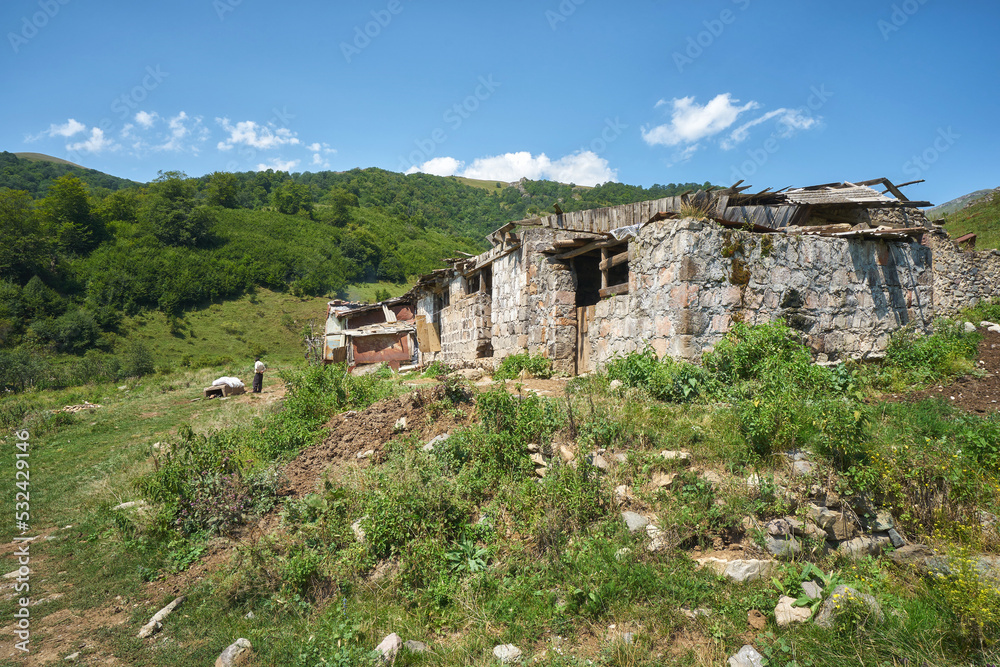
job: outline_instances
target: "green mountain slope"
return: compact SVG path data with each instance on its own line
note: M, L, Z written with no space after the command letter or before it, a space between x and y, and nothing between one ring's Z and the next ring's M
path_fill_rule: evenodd
M991 195L996 190L990 189L983 189L962 196L935 207L926 210L925 213L928 218L932 220L948 216L965 208Z
M52 183L58 178L66 174L73 174L93 188L105 188L111 191L138 186L137 182L116 177L57 158L39 153L18 153L0 152L0 188L8 188L27 191L34 197L42 197L46 195Z
M1000 192L988 191L994 193L990 196L984 197L972 205L956 211L946 216L945 229L955 238L970 233L977 234L976 248L980 250L995 248L1000 248Z

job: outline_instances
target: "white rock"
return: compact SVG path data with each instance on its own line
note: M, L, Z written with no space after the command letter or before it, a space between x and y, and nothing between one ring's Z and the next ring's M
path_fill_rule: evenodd
M792 606L796 599L788 596L782 596L774 610L775 619L779 627L786 627L794 623L800 623L808 621L812 614L810 607L798 607Z
M357 541L361 544L366 544L366 533L362 527L362 523L367 517L367 515L360 518L351 524L351 528Z
M390 663L394 661L398 652L403 647L403 642L400 636L396 633L392 633L385 637L382 641L375 649L381 656L384 662Z
M395 423L394 426L394 430L398 431L406 429L407 425L407 421L405 416L401 416Z
M624 503L632 499L633 495L631 487L627 485L620 485L615 488L614 492L615 498L618 503Z
M764 663L764 657L750 645L744 645L737 654L729 658L728 663L728 667L763 667Z
M689 463L691 460L691 456L690 452L669 450L665 450L660 453L662 458L669 460L678 460Z
M80 652L78 651L68 655L64 658L64 661L69 662L71 663L76 661L80 656Z
M669 489L672 487L674 480L677 476L676 473L657 473L652 476L651 485L654 490L663 489Z
M610 381L608 388L609 391L614 392L620 389L624 385L621 381L617 379Z
M563 459L567 463L572 461L575 457L575 453L571 449L565 445L560 445L559 450L560 455Z
M972 333L976 331L976 327L973 323L969 322L965 322L964 325L964 329L966 333Z
M521 650L513 644L499 645L494 647L493 654L501 664L516 664L521 662L523 655Z
M591 457L590 461L591 465L601 471L606 471L609 465L607 461L601 454L596 454Z
M630 533L635 533L641 531L649 525L649 519L646 517L634 512L628 511L622 513L622 517L626 524Z
M142 508L147 505L146 501L139 501L130 501L122 503L112 508L112 510L121 510L133 508Z
M375 450L371 449L363 452L358 453L355 457L360 460L371 458L374 454Z
M533 464L537 467L548 467L545 457L538 453L532 453L529 457Z
M148 623L141 628L137 636L141 639L148 637L157 632L162 628L162 621L184 602L186 596L180 596L174 600L155 614Z
M235 642L225 649L215 662L215 667L237 667L244 664L249 660L252 647L251 643L246 638L239 638Z
M741 559L729 561L713 557L698 558L694 561L701 567L705 567L713 571L717 574L738 582L752 581L767 578L776 570L777 561L769 560Z
M990 327L997 326L997 324L989 321L980 321L980 326L988 329Z
M451 435L447 433L443 433L445 434L440 434L432 439L422 447L422 450L426 452L434 451L435 446L446 441Z

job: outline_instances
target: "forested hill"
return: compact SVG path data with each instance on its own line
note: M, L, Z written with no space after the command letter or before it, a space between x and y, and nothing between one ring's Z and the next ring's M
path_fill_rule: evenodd
M0 347L81 353L95 346L114 347L122 318L151 308L179 318L186 309L237 297L259 286L302 295L340 295L351 284L385 281L399 284L443 265L442 258L485 250L484 235L506 222L552 211L555 202L567 211L652 199L703 186L697 184L639 187L613 183L588 189L550 182L471 184L460 179L418 174L408 176L376 169L294 174L274 171L212 174L195 179L173 171L142 185L68 165L28 161L4 152L0 182Z
M43 197L56 179L67 174L75 175L92 188L98 188L113 191L128 187L134 187L140 184L130 180L112 176L96 170L86 168L39 154L22 154L21 158L11 152L0 152L0 187L26 191L34 197Z

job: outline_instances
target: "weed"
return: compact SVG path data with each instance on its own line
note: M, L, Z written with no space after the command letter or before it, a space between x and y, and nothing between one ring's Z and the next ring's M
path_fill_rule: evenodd
M511 380L519 378L524 371L530 376L544 379L552 376L552 367L551 360L541 355L532 355L528 352L506 356L501 362L493 377L497 380Z

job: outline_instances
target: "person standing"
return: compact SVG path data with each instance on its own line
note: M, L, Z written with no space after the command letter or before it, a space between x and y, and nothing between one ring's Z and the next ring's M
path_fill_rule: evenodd
M254 375L252 389L252 393L261 393L262 387L263 375L266 369L265 365L259 357L255 359L254 370Z

